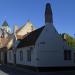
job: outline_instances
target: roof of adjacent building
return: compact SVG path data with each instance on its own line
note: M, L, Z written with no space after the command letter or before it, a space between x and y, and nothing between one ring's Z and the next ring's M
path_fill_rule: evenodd
M42 27L31 32L27 35L24 39L20 40L20 42L17 47L18 48L26 47L29 46L34 45L37 39L41 33L45 26Z
M2 25L3 26L9 26L6 20L5 20Z
M31 20L28 20L26 24L25 24L16 31L17 34L21 29L22 31L22 28L26 26L27 23L33 24L29 21ZM35 30L35 28L36 27L32 26L33 30Z
M23 28L23 26L24 28L27 24L28 23L32 24L31 23L28 19L27 23L26 24L25 24L16 31L16 36L17 40L21 40L25 38L25 37L29 35L29 33L28 33L24 35L18 35L17 33L21 31ZM14 33L11 34L11 39L9 40L7 45L9 46L9 45L11 41L12 40L13 40L13 37ZM12 49L13 43L12 41L12 43L9 48L10 49ZM34 27L33 28L34 30Z

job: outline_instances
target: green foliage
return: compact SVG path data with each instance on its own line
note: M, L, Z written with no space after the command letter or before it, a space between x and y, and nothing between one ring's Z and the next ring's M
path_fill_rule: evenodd
M68 34L61 34L66 36L66 41L68 45L69 46L75 49L75 38L74 38Z

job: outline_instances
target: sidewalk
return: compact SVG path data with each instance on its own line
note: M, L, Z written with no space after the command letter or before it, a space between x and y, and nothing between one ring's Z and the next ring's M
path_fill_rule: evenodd
M32 70L26 69L15 65L11 65L7 64L6 66L10 68L13 68L17 70L25 72L29 72L34 73L34 71Z

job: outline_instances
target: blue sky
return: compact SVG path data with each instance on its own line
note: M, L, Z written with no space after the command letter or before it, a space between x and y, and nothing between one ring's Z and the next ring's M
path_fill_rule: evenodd
M36 28L38 28L44 25L45 24L44 21L44 16L45 6L47 2L50 2L52 7L53 15L54 25L59 33L64 33L64 32L69 34L73 36L74 36L75 32L75 0L0 0L0 27L5 19L6 19L11 28L13 29L13 26L16 24L20 27L25 24L27 20L30 20Z

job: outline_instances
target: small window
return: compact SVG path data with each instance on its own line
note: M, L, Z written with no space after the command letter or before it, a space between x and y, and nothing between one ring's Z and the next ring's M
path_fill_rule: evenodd
M69 50L64 50L64 60L71 60L71 51Z
M24 52L20 51L20 61L23 61L23 53Z
M40 42L40 44L45 44L45 42Z
M39 42L38 44L38 48L39 46L42 47L45 45L45 42Z
M27 61L31 61L31 50L27 50Z

